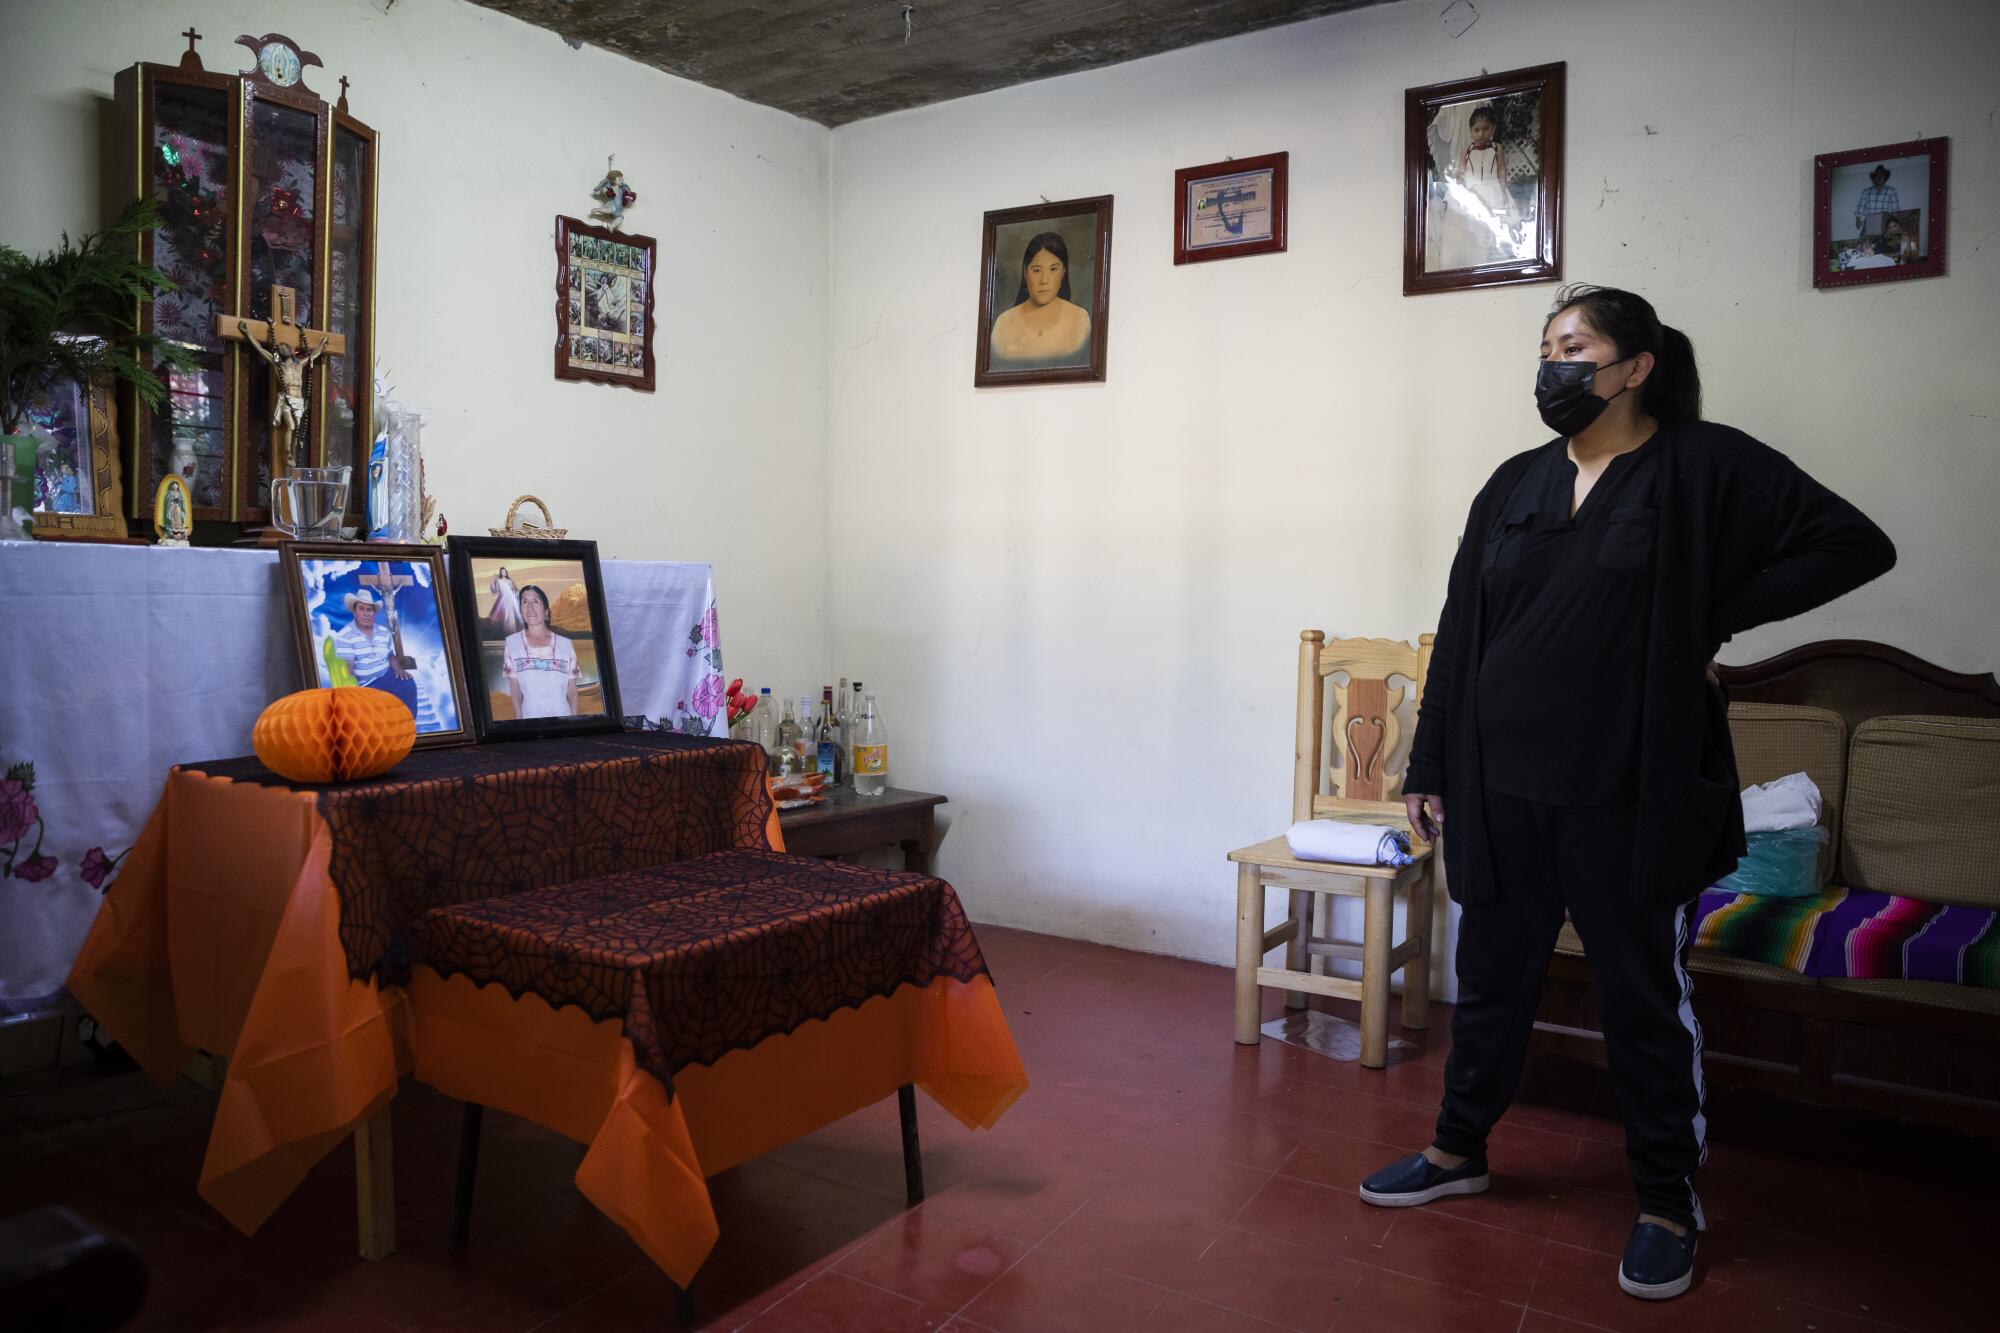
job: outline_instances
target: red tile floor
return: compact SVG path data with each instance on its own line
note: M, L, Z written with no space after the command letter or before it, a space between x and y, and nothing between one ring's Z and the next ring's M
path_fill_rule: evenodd
M711 1182L723 1238L694 1287L706 1327L872 1333L912 1330L1369 1330L1519 1333L1585 1330L1991 1330L1998 1326L1989 1278L1996 1246L1994 1154L1967 1140L1712 1090L1712 1159L1699 1181L1712 1226L1689 1295L1655 1306L1622 1295L1614 1271L1634 1210L1608 1085L1602 1072L1538 1057L1520 1103L1493 1136L1494 1191L1417 1210L1372 1210L1354 1194L1363 1173L1429 1140L1450 1013L1438 1005L1429 1038L1386 1071L1367 1071L1269 1041L1254 1049L1231 1043L1231 977L1222 969L989 927L979 931L1034 1087L991 1133L969 1133L922 1101L928 1203L905 1209L894 1099ZM457 1106L412 1084L394 1106L400 1252L379 1265L355 1257L352 1153L338 1149L254 1240L238 1236L192 1193L213 1098L184 1083L166 1095L128 1074L0 1102L0 1210L61 1201L137 1241L151 1261L154 1285L140 1325L152 1329L531 1330L551 1333L669 1328L670 1285L570 1184L581 1148L513 1117L488 1116L471 1250L454 1256L447 1245Z

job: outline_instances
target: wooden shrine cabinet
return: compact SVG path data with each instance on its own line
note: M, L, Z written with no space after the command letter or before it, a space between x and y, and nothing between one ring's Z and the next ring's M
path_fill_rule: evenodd
M130 194L152 192L161 198L161 223L141 241L141 258L165 272L179 287L138 308L141 325L180 342L197 357L193 371L162 371L171 393L156 411L124 391L131 517L149 517L157 484L170 471L190 472L197 521L268 522L271 476L289 466L352 466L348 522L358 523L372 408L377 135L346 112L346 78L333 106L304 84L304 71L323 62L280 34L235 39L254 53L252 67L238 74L208 73L194 47L201 34L187 30L188 50L176 65L140 63L121 72L114 83L122 180ZM274 448L274 375L255 347L233 332L237 320L272 322L274 292L292 308L275 312L278 324L314 345L337 333L345 348L312 364L302 381L304 412L290 460Z

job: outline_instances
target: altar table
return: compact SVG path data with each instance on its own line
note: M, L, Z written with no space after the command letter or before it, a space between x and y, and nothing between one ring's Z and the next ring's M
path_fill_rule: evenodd
M119 870L173 763L249 752L251 727L266 703L301 687L277 554L269 550L137 547L35 542L0 544L0 631L7 645L10 679L0 694L0 1013L37 1008L58 991L101 901L101 886ZM625 713L673 730L724 734L722 663L711 569L707 564L605 560L601 565ZM8 773L32 763L33 790Z
M547 1001L501 976L445 975L423 964L420 923L427 912L745 848L781 847L761 750L752 744L648 732L418 752L383 777L338 788L291 785L248 758L177 767L95 922L67 984L156 1081L172 1079L196 1047L230 1056L198 1192L241 1230L253 1233L323 1155L355 1131L363 1254L374 1259L394 1249L386 1109L405 1073L460 1098L522 1115L588 1145L577 1186L684 1287L716 1239L704 1179L915 1083L968 1126L992 1126L1026 1082L984 966L925 976L740 1047L710 1047L666 1084L636 1051L629 1023Z

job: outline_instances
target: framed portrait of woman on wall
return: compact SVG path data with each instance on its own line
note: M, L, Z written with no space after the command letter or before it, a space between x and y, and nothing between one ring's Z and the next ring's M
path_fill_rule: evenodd
M1562 272L1562 203L1565 64L1557 63L1406 90L1404 295L1560 280Z
M984 219L974 384L978 387L1105 380L1113 201L1109 195L986 212Z
M471 712L480 740L523 739L621 730L622 713L595 542L504 538L451 537L447 549Z

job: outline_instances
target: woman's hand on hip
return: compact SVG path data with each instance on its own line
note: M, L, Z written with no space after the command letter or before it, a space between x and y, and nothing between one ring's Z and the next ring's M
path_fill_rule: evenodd
M1421 840L1427 843L1438 841L1446 818L1442 796L1432 794L1406 793L1405 798L1406 813L1411 826Z

